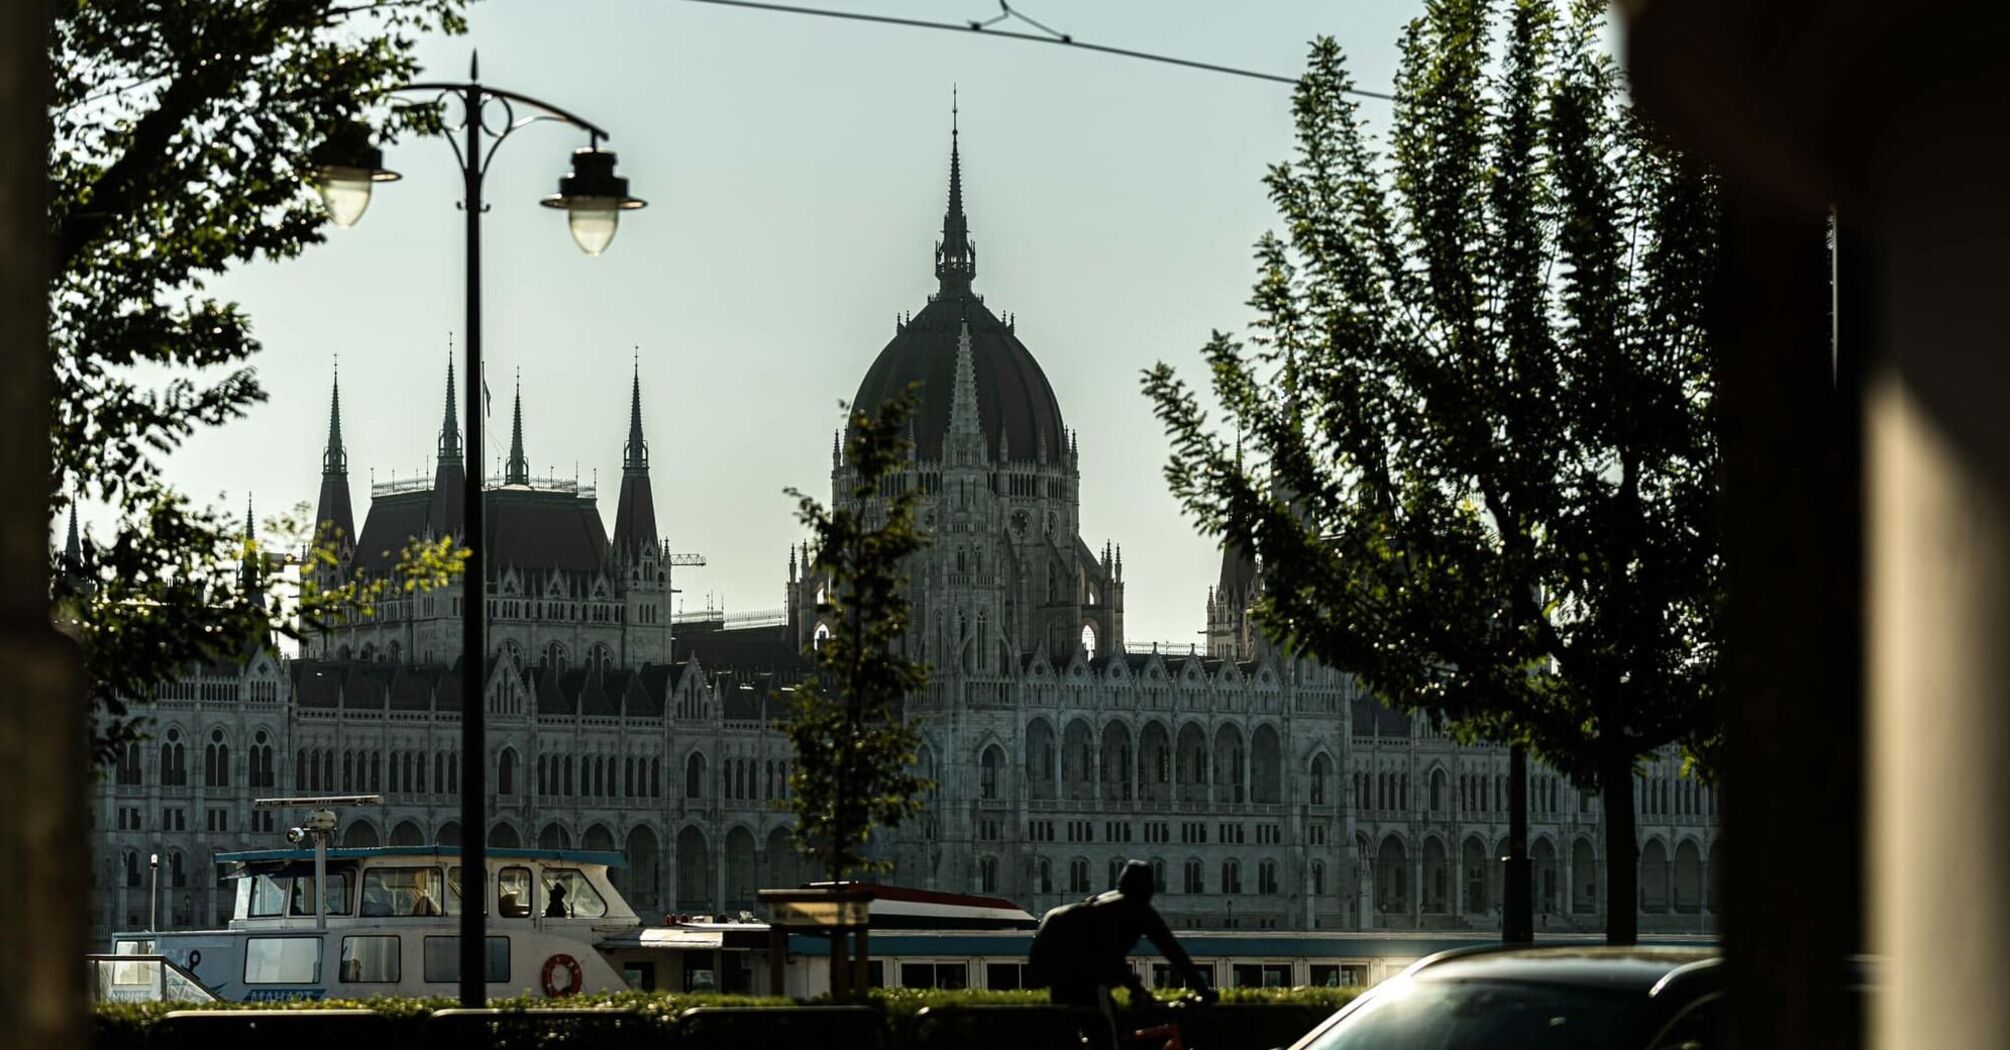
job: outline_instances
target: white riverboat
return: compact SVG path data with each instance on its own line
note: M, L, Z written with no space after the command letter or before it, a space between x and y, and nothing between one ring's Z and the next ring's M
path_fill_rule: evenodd
M608 937L632 940L643 923L608 880L608 869L624 862L618 852L489 848L480 886L468 885L457 846L327 848L324 874L317 876L314 849L271 849L218 854L238 883L233 918L224 929L115 934L113 954L156 953L199 981L210 994L227 1001L456 995L459 987L459 916L478 893L487 911L487 980L492 996L555 996L655 985L648 958L629 963L599 949Z

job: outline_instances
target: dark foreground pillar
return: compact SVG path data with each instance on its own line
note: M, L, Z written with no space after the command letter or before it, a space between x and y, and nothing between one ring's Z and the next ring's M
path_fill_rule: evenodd
M83 813L86 776L84 712L79 664L74 646L51 628L49 600L50 363L47 330L47 4L25 0L0 5L0 487L10 495L0 502L0 674L8 684L0 713L0 879L9 900L0 913L0 1047L81 1047L85 1037L82 981L88 875Z

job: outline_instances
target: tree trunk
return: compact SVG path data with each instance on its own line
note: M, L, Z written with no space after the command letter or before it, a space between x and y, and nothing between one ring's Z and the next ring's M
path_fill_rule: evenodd
M1598 775L1603 803L1606 841L1606 931L1608 944L1631 945L1638 941L1638 850L1634 801L1634 776L1630 754L1615 747L1607 747L1601 739Z

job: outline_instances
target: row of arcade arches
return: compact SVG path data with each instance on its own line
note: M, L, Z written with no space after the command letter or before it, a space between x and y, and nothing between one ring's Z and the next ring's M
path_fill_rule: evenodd
M1023 797L1035 800L1257 803L1283 803L1288 792L1284 744L1277 728L1266 722L1249 729L1231 721L1209 731L1193 720L1173 731L1165 721L1149 720L1139 731L1123 720L1111 720L1097 732L1086 718L1070 719L1059 734L1045 717L1029 721L1023 739L1023 752L1015 762L1002 743L989 743L978 750L980 798L999 799ZM1323 751L1306 768L1307 802L1326 805L1332 793L1333 763Z
M1374 911L1384 915L1485 915L1499 911L1502 893L1500 856L1506 853L1505 839L1490 846L1477 836L1465 836L1458 850L1456 866L1443 838L1428 834L1415 849L1393 832L1375 845L1369 870ZM1705 847L1694 837L1682 837L1672 850L1660 837L1650 837L1641 846L1638 863L1639 907L1645 915L1715 913L1719 905L1711 886L1711 872L1718 871L1718 847L1714 842ZM1595 915L1604 909L1603 863L1589 837L1579 837L1571 843L1567 865L1550 837L1538 835L1529 844L1537 914ZM1363 857L1370 856L1367 838L1356 840Z

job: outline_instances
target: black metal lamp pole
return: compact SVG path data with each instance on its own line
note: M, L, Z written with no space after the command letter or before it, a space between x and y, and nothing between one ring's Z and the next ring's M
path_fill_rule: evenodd
M464 144L448 138L460 164L466 220L465 256L466 432L462 546L465 551L461 675L461 844L463 899L460 920L460 1001L465 1008L486 1006L486 737L484 691L486 637L481 290L481 216L486 209L481 188L490 161L501 142L521 127L543 121L559 121L588 132L592 145L574 152L574 171L560 180L559 192L541 201L545 206L566 209L574 239L586 253L598 256L612 239L619 212L645 206L627 193L627 180L614 175L614 154L599 149L605 130L550 103L479 83L478 59L472 59L468 83L420 82L395 89L398 93L437 92L441 102L452 96L461 103ZM382 166L381 152L369 146L367 130L354 125L337 131L316 159L317 179L331 217L339 226L353 225L367 206L371 184L399 177ZM502 121L493 129L483 119L491 102L500 105ZM519 119L518 105L532 112Z

